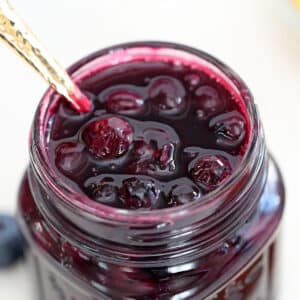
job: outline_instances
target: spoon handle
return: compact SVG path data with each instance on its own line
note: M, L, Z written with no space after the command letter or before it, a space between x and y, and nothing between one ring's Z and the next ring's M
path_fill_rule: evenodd
M88 109L89 104L85 103L86 98L75 84L67 73L40 43L34 34L27 25L17 13L7 0L0 0L0 38L7 44L40 74L55 90L69 100L74 108L80 112Z

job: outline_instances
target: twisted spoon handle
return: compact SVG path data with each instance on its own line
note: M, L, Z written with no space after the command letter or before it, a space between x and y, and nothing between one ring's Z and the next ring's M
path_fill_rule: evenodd
M90 101L82 93L62 67L58 63L41 44L31 30L16 12L7 0L0 0L0 38L7 44L40 74L57 92L65 97L78 112L90 111Z

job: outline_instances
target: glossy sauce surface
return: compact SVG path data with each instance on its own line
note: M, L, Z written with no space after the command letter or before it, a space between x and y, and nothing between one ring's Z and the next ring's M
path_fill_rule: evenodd
M66 181L76 189L98 202L109 206L133 210L151 210L177 206L193 201L201 201L202 196L218 188L234 171L242 159L246 148L249 134L243 109L230 92L215 79L200 70L193 70L189 67L169 62L151 62L142 61L126 63L109 68L81 82L80 86L90 98L93 104L92 112L79 115L70 108L66 102L60 101L49 123L48 152L53 165Z

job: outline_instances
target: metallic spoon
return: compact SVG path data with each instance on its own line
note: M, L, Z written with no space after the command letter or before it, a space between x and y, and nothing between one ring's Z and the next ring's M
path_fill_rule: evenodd
M89 99L83 94L64 69L57 62L42 45L27 25L17 13L7 0L0 0L0 39L6 43L42 76L57 92L65 97L69 101L73 108L79 112L88 112L91 108L91 104Z

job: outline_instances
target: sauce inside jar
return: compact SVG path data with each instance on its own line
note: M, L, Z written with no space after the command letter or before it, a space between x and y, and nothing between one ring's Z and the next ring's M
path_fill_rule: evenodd
M81 192L97 202L114 207L130 210L152 210L174 207L195 201L201 201L202 197L220 187L238 167L246 150L249 137L249 128L243 105L216 77L201 70L170 61L166 62L139 61L126 63L119 66L113 66L99 75L82 81L80 85L92 101L93 107L91 112L79 115L70 108L67 103L61 100L49 122L48 152L53 165L59 173Z

